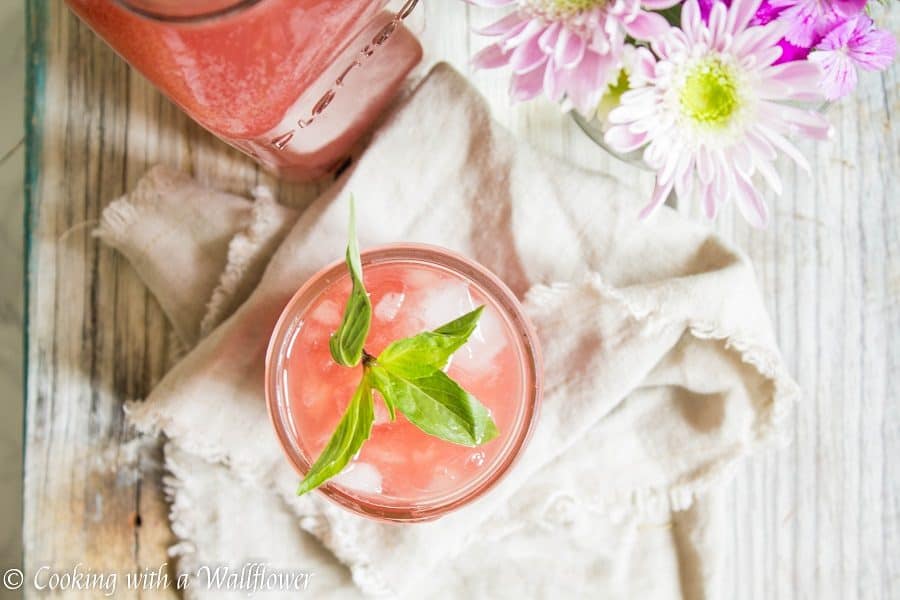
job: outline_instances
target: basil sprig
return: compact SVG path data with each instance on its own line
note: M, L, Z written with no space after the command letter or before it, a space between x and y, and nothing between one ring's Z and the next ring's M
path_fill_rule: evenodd
M371 302L364 286L361 262L355 230L355 208L352 196L350 202L350 228L346 259L353 284L340 325L330 340L330 351L336 363L351 368L362 362L363 376L330 440L301 483L298 491L299 495L307 493L341 472L359 451L370 435L375 419L373 389L379 392L393 421L398 410L414 425L427 434L457 444L473 447L493 440L499 433L488 409L444 372L453 354L465 344L476 329L483 311L480 307L436 329L393 342L376 358L364 351L364 344L371 325L372 313Z
M336 429L325 448L300 484L298 491L299 496L316 488L327 480L341 472L370 436L374 418L374 404L370 377L364 375Z
M337 364L348 367L355 367L362 358L364 343L370 329L372 313L371 302L363 283L360 253L355 232L355 202L351 196L350 203L350 232L348 245L346 251L346 261L352 281L352 289L344 309L341 324L329 341L331 355Z

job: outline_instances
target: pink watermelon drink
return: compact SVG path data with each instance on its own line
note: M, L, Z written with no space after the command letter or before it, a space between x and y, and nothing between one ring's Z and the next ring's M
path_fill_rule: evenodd
M414 245L393 245L362 254L364 284L371 300L372 322L364 347L375 356L392 342L437 327L483 305L479 324L466 343L454 353L444 371L488 408L499 434L476 448L455 444L426 434L399 413L392 423L382 398L375 391L375 421L368 439L349 465L320 489L332 499L360 513L382 519L405 521L435 518L481 494L503 474L524 445L535 418L539 402L540 365L536 339L514 296L498 279L476 264L440 248ZM342 310L351 290L351 279L343 262L316 274L291 300L277 325L268 356L268 403L277 433L293 465L303 475L326 446L360 380L363 366L349 368L336 364L329 350L329 340L341 322Z

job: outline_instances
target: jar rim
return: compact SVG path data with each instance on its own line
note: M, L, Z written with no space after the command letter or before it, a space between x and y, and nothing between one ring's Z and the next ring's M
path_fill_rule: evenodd
M167 9L152 0L114 0L122 7L142 17L166 23L195 23L224 17L237 12L248 9L265 0L211 0L204 5L197 6L193 3L180 3ZM402 20L406 18L420 0L406 0L397 11L397 17Z
M449 270L476 283L508 320L522 350L522 390L523 414L505 447L487 472L474 481L442 498L427 501L420 505L393 505L376 503L370 496L362 497L328 481L316 490L330 500L355 513L377 520L393 522L416 522L432 520L473 501L495 486L507 473L522 453L535 427L542 398L542 358L537 336L532 325L525 315L517 298L499 278L481 265L445 248L424 244L400 243L369 248L361 253L362 265L381 264L405 261L429 263ZM322 291L338 278L346 275L346 268L342 260L327 266L308 279L294 294L283 310L273 331L266 354L265 375L266 402L271 422L284 453L294 469L302 476L308 471L310 463L301 450L290 424L289 405L279 384L284 369L281 360L285 354L293 323Z
M157 21L172 23L192 23L219 18L247 9L263 1L264 0L225 0L213 1L198 5L194 3L179 3L168 8L160 6L156 2L141 0L116 0L122 7L140 16Z

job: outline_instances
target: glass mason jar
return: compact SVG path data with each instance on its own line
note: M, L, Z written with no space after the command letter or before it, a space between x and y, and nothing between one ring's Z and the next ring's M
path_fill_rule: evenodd
M477 448L458 445L424 434L399 413L391 423L379 394L375 393L376 419L370 437L343 472L317 489L338 504L361 515L383 521L410 522L433 520L478 498L498 482L521 453L535 425L541 399L542 366L537 337L515 296L497 277L478 264L444 249L428 245L394 244L362 252L364 278L373 306L373 323L366 342L366 351L375 356L391 342L437 327L481 305L485 306L478 327L467 343L454 354L446 370L449 375L490 410L500 435ZM360 380L363 367L343 368L332 361L328 342L340 319L351 285L345 262L338 262L320 271L300 288L286 306L271 336L266 362L266 394L269 413L280 444L295 470L303 477L327 443Z
M119 54L202 126L282 177L298 180L314 178L331 171L345 159L355 141L365 134L400 87L401 82L423 56L418 41L402 24L419 0L409 0L395 13L386 9L389 0L191 0L66 0L72 10Z

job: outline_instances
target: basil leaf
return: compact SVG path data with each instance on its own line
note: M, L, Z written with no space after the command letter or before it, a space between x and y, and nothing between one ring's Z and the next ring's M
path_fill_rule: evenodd
M378 391L388 411L391 423L396 419L396 406L392 392L390 387L391 383L386 371L374 365L372 365L366 368L369 375L371 377L372 387Z
M340 473L360 449L363 444L369 437L375 419L371 378L365 373L335 431L319 457L312 466L299 486L297 494L302 495L314 489L332 477Z
M356 366L361 360L365 341L371 325L372 315L371 302L363 283L361 261L356 234L355 203L352 196L350 202L350 214L349 239L346 254L346 260L352 280L352 289L344 309L342 322L329 341L331 354L336 363L350 367Z
M394 403L411 423L428 434L453 443L473 447L487 442L496 437L499 432L487 408L441 370L433 370L429 375L418 378L408 378L380 364L370 366L374 385L387 402Z
M394 342L387 347L377 358L377 362L397 374L409 378L417 378L426 376L437 370L443 369L452 355L465 344L476 328L484 307L482 306L432 331L426 332Z

